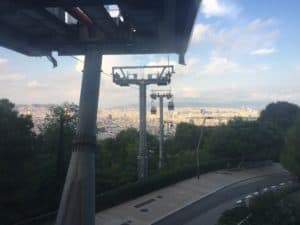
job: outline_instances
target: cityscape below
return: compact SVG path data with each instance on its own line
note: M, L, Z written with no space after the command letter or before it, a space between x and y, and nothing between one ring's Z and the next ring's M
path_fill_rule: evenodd
M198 125L203 125L204 119L206 116L205 126L216 126L227 123L230 120L237 117L247 120L256 120L259 115L259 111L248 107L233 108L217 107L179 107L174 111L168 111L166 107L164 110L164 115L165 137L174 136L176 129L176 125L182 122ZM96 138L100 139L113 138L121 131L132 127L138 129L139 125L139 112L137 108L129 107L119 107L121 108L102 109L98 111L97 118L97 126L99 131ZM31 115L34 123L34 132L39 133L38 127L43 123L44 119L49 112L52 105L44 104L32 104L30 105L16 105L16 109L20 114L27 115ZM152 134L158 135L159 131L159 114L152 115L148 109L147 116L147 131Z

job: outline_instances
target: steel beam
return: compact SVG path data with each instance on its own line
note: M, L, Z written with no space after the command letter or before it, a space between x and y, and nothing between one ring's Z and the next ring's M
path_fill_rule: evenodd
M77 7L81 6L94 5L103 4L103 0L42 0L44 1L38 0L13 0L15 1L9 0L2 0L0 3L0 8L2 9L11 10L30 9L34 9L38 7L45 7L43 8L50 7Z
M139 144L138 161L138 175L139 179L143 179L148 176L148 153L146 144L147 142L146 134L147 136L146 129L146 85L143 81L139 86L139 90L140 94L139 96L140 114L139 112L140 120L139 140Z
M163 110L163 98L164 98L163 96L159 96L159 100L160 114L160 128L159 126L160 130L159 143L159 161L158 168L160 169L162 167L163 163L163 147L164 133Z
M89 49L86 54L81 89L79 115L79 121L76 139L74 141L74 146L65 183L56 221L56 225L95 225L95 161L96 133L96 123L98 104L99 89L100 83L101 55L93 49Z
M170 99L173 96L170 91L164 90L152 90L152 94L149 96L153 99L159 99L160 118L159 119L159 155L158 166L159 170L163 165L164 161L163 147L164 137L164 122L163 113L164 107L163 109L164 103L164 98Z
M110 39L116 39L119 37L118 32L118 28L116 24L110 16L106 9L101 5L97 6L90 6L82 7L82 10L88 15L89 15L97 27L102 31L103 31L104 35Z
M46 10L42 8L38 8L35 10L22 10L22 14L23 14L33 19L46 26L55 33L55 35L59 34L64 36L65 37L71 36L72 33L70 32L73 30L62 21L60 20L55 16Z
M0 21L0 25L1 29L4 32L0 32L0 46L7 47L23 54L28 55L50 55L51 51L46 50L42 51L41 50L30 45L30 40L34 39L31 37L33 39L29 39L28 36L24 37L22 35L20 36L21 31L17 30L13 30L8 26Z
M118 70L123 69L123 70L126 69L143 69L156 68L160 68L165 71L166 69L170 69L172 74L173 72L174 74L174 66L172 65L154 65L152 66L124 66L118 67L120 66L114 66L112 69L112 71L113 73Z
M177 8L178 9L183 10L180 12L185 12L186 14L186 19L184 22L182 30L177 31L177 33L181 33L180 37L181 38L177 37L177 43L183 43L185 44L181 45L181 49L178 49L178 54L182 55L183 57L189 45L189 41L190 41L194 25L196 20L198 9L200 8L200 4L202 0L192 0L187 3L186 1L178 1ZM180 18L181 15L179 13L178 17L176 21L178 23L182 22Z

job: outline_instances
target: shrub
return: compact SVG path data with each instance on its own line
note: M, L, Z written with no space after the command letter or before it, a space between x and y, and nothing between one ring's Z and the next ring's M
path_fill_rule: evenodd
M144 180L131 183L101 194L96 196L96 210L99 211L119 204L145 194L161 188L178 182L191 177L196 176L197 170L195 166L188 167L174 170L166 170L152 176ZM236 165L236 160L219 160L200 164L199 170L201 174L211 171L219 169L224 168L228 165Z

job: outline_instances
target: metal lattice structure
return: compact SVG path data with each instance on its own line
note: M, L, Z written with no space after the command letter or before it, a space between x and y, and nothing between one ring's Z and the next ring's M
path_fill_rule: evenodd
M76 55L85 54L88 47L91 46L102 54L133 54L174 53L179 54L182 62L184 61L183 56L187 49L193 26L201 0L154 0L150 1L144 0L124 0L120 1L112 0L0 0L0 46L5 47L30 56L50 56L53 51L57 51L59 55ZM109 11L110 7L118 8L119 13L115 16ZM66 13L73 18L73 24L66 21Z
M148 176L148 151L146 148L146 141L147 143L146 136L146 89L147 85L153 84L162 85L168 85L171 81L171 77L174 72L174 67L170 65L163 65L159 66L137 66L117 67L113 67L112 70L113 78L113 82L120 86L128 86L132 84L139 86L139 104L140 110L139 115L140 115L139 138L139 143L138 164L138 178L143 179ZM125 74L125 70L129 71L137 69L160 69L160 72L153 74L147 74L147 78L142 78L138 77L138 74L126 73Z

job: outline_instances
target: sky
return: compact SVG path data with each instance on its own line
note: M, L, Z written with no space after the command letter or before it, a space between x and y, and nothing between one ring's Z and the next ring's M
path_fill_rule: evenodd
M175 105L198 105L238 107L247 106L257 108L263 108L266 104L276 101L287 101L300 104L300 49L299 34L300 16L299 12L300 4L299 0L289 0L285 1L275 0L203 0L196 21L188 50L186 54L186 66L178 65L178 59L176 55L135 55L103 56L102 69L105 73L111 73L111 66L140 65L156 65L169 63L175 65L175 72L170 86L161 89L171 89L174 95ZM57 56L58 67L53 69L46 57L28 57L0 47L0 98L7 98L17 104L59 104L67 101L79 104L82 63L74 58ZM138 89L134 87L119 87L114 84L110 76L102 74L99 101L100 107L106 108L111 107L136 105L138 101ZM148 92L158 88L150 85ZM82 60L83 56L77 56Z

